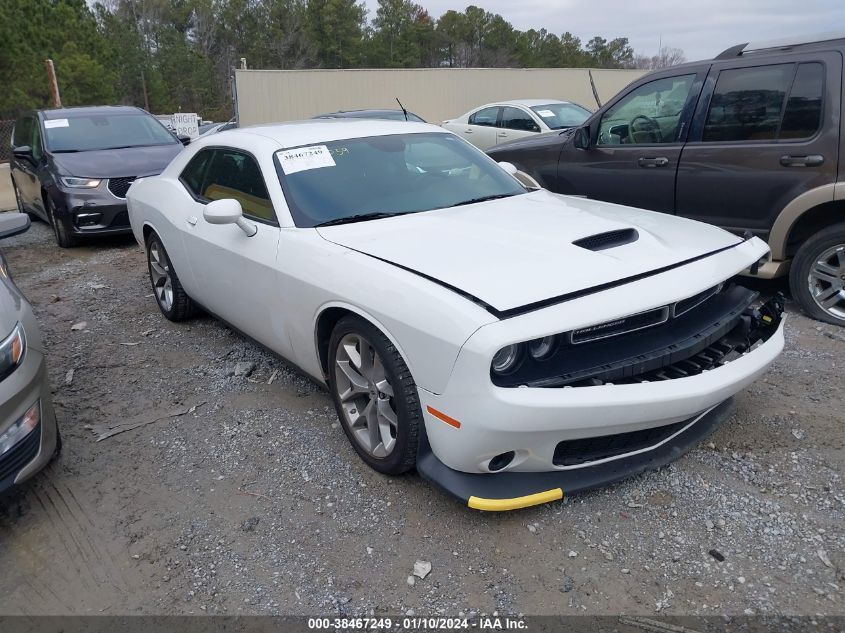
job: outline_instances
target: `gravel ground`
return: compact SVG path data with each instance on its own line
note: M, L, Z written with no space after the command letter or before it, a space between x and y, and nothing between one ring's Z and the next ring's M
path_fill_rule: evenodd
M57 249L46 226L37 222L29 232L2 244L17 283L32 301L45 335L65 451L42 474L0 503L0 614L467 614L499 612L505 614L845 614L845 491L842 480L845 331L801 317L790 303L786 351L765 378L737 397L734 416L704 444L670 466L593 493L517 512L490 515L469 510L412 474L391 479L369 470L356 456L339 427L328 394L278 360L207 316L180 326L163 320L150 293L143 255L133 241L117 240L66 251ZM431 562L430 574L410 581L416 560ZM112 427L138 427L95 441Z

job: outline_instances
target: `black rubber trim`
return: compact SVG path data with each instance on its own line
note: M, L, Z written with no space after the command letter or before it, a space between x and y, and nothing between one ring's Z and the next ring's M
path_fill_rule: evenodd
M649 470L657 469L677 459L713 432L730 415L732 408L731 397L709 411L684 432L657 448L627 457L616 459L602 464L569 470L560 470L541 472L507 472L486 474L464 473L449 468L436 457L429 446L426 438L422 437L417 462L417 470L420 475L450 494L467 503L472 496L488 499L510 499L534 494L561 487L565 497L595 489Z
M454 292L478 305L501 320L518 316L558 304L566 302L666 272L734 248L745 242L746 238L734 244L663 267L613 281L531 303L519 307L503 310L499 310L477 297L448 283L416 270L389 260L359 250L321 236L326 240L355 252L394 266L428 280Z

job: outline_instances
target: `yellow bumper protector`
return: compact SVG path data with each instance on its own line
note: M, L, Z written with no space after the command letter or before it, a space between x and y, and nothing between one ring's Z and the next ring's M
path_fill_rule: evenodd
M528 507L562 499L564 497L562 488L556 488L550 490L520 497L505 499L489 499L471 496L468 501L468 506L471 508L484 511L506 511Z

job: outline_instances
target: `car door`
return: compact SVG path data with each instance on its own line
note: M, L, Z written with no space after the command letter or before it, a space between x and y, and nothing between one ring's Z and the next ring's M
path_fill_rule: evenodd
M498 122L498 129L496 137L496 144L533 135L540 132L540 127L530 114L521 108L510 106L505 106L501 108L501 115Z
M460 125L456 131L468 141L480 149L485 150L496 146L497 124L501 108L497 106L492 106L483 108L472 113L468 117L466 126Z
M587 149L577 149L571 140L564 145L559 160L556 187L557 191L669 213L674 213L675 176L688 125L706 73L704 69L699 71L691 70L650 80L635 86L593 116L588 123L591 143Z
M40 201L36 206L36 196L40 196L40 187L38 183L36 151L33 151L32 159L12 157L11 162L12 177L17 188L23 205L29 211L40 211L41 207ZM15 123L12 142L13 148L28 146L32 149L34 130L38 126L33 116L24 116Z
M180 179L190 194L193 202L183 230L183 240L199 293L198 299L207 310L263 344L281 353L288 351L289 345L273 307L279 288L275 265L280 232L275 212L258 163L250 153L244 150L226 147L202 149L187 166ZM204 220L203 211L210 201L229 198L239 200L245 217L258 226L257 234L249 236L235 224L213 225Z
M739 233L747 229L766 239L777 216L790 201L810 189L835 182L838 156L842 58L838 53L804 53L768 63L740 58L714 66L706 82L693 122L688 141L682 152L677 180L677 214L716 224Z

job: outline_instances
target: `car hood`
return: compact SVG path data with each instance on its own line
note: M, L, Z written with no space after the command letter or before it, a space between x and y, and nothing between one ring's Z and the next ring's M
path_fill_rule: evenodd
M20 292L9 278L5 277L0 280L0 341L4 340L12 331L15 325L21 318L23 304L24 300Z
M556 298L657 271L740 243L742 239L716 227L677 217L598 201L538 191L509 198L470 205L317 229L324 239L415 272L478 299L500 314ZM573 244L575 240L622 229L634 229L638 235L636 241L604 250L591 250Z
M52 154L52 160L62 175L95 178L135 177L159 174L184 147L179 143L172 144L105 150L99 150Z
M550 131L523 137L499 143L487 151L490 156L495 155L497 151L508 151L514 149L531 148L563 143L571 137L573 133L577 128L573 127L560 130L554 130Z

